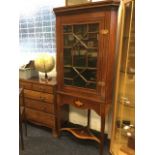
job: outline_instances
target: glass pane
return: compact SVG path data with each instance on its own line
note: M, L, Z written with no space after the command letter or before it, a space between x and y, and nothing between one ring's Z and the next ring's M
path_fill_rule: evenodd
M80 56L76 55L72 58L74 59L74 64L73 65L77 67L85 67L86 63L86 57L84 56L78 55Z
M63 27L65 28L63 29L64 33L68 33L72 32L72 26L68 25Z
M86 69L82 74L83 77L89 81L94 81L95 83L96 79L96 70L94 70Z
M76 76L76 72L70 67L64 67L64 77L67 78L74 78L72 77Z
M88 67L97 67L97 52L94 50L89 50L88 53Z
M64 37L64 46L72 46L75 40L74 41L74 36L71 34L65 34Z
M82 78L78 76L76 79L75 77L74 84L75 85L79 87L84 87L86 83L85 82Z
M73 85L73 81L74 80L65 78L64 81L65 84L69 85Z
M66 66L67 65L72 66L72 60L71 49L69 48L65 48L64 51L64 65Z
M74 25L73 30L74 28L74 33L80 37L80 38L85 36L85 35L87 32L87 25L85 24L81 25Z
M94 23L96 24L89 24L89 32L98 32L99 30L98 24Z
M99 32L98 34L99 28L99 24L97 23L92 23L88 24L83 24L65 25L63 26L64 38L64 65L69 67L70 66L71 68L67 69L65 67L64 73L65 77L64 82L65 85L71 85L75 86L88 88L92 89L96 89L97 73L96 67L97 67L98 44L98 38ZM68 78L66 81L66 77L68 77L72 78L73 82L68 82ZM71 72L74 72L74 73L73 76ZM68 73L69 71L69 76L68 75L67 71Z

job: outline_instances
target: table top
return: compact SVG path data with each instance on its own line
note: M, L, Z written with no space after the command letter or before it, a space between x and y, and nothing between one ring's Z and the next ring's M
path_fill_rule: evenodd
M44 81L40 79L37 77L32 77L28 79L21 79L19 80L25 81L29 81L30 82L43 84L48 85L56 85L57 84L56 81L48 80L50 81Z

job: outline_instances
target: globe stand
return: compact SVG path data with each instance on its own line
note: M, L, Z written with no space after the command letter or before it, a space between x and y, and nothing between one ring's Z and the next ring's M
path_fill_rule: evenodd
M45 74L45 79L48 80L48 76L46 71Z
M45 72L45 75L40 78L41 80L42 81L47 82L52 80L52 78L47 75L47 72Z

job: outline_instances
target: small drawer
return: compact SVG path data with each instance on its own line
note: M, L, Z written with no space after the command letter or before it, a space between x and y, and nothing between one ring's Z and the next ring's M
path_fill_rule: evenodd
M52 104L40 101L30 99L26 98L25 99L25 106L29 108L31 108L37 110L38 110L52 114L54 114L54 104Z
M32 89L37 91L44 92L48 93L53 94L53 87L51 86L38 84L33 84Z
M85 99L77 97L65 95L63 95L62 98L62 102L59 104L66 104L64 103L70 104L78 108L85 109L93 109L97 112L101 111L100 110L100 104L97 103L99 102L92 101L88 99Z
M26 115L26 119L34 122L39 123L48 127L54 127L55 125L55 117L53 115L46 113L38 111L28 108L26 108L25 111Z
M28 89L32 89L32 83L28 82L20 81L19 84L20 88Z
M35 91L29 90L24 90L24 97L25 97L37 100L44 102L53 103L54 101L54 95L53 94L49 94Z

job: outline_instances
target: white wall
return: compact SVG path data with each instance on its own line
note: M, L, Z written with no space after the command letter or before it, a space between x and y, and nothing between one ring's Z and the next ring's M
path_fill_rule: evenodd
M70 106L70 110L69 117L70 122L77 124L84 125L84 126L87 125L87 110L82 110L77 108L73 106ZM100 116L93 110L91 110L90 128L95 130L100 131L100 124L101 126L100 120ZM112 116L111 111L108 116L106 118L105 129L105 133L107 133L109 138L111 137L111 118Z
M51 0L22 0L20 1L19 2L20 8L19 12L20 10L20 14L29 14L33 13L34 10L39 7L43 5L49 5L54 7L58 7L65 6L65 0L55 0L57 1Z

